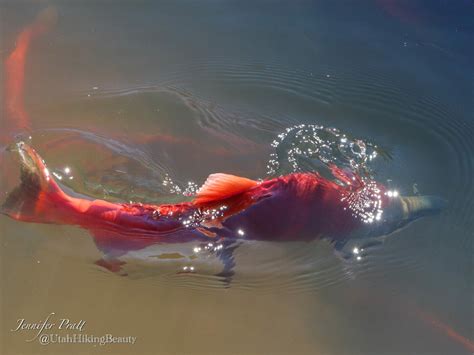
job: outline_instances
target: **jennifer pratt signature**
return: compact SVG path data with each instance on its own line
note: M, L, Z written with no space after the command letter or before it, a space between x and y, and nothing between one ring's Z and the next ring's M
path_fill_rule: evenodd
M36 335L31 339L27 340L28 343L35 340L46 330L56 329L61 330L77 330L81 332L83 331L86 323L86 321L84 320L73 321L68 318L60 318L57 322L54 318L56 312L52 312L42 321L36 322L32 322L28 321L24 318L18 319L16 328L11 329L11 332L19 332L27 330L37 330Z

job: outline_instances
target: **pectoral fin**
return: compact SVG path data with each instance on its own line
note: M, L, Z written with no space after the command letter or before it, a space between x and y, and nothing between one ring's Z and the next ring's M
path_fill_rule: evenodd
M215 276L221 276L226 287L230 287L231 282L233 277L235 273L234 269L236 265L235 263L234 254L233 254L240 244L239 242L224 242L224 247L218 251L217 255L222 262L224 267L222 271Z

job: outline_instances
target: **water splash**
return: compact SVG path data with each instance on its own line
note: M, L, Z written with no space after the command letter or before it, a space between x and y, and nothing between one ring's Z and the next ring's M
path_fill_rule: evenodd
M374 181L374 172L369 164L375 159L385 154L376 144L365 140L351 137L335 128L313 125L300 124L288 128L277 136L270 146L274 149L267 163L267 178L296 172L317 171L329 178L334 178L343 185L345 183L343 178L335 176L331 167L335 165L344 170L346 175L359 176L367 186ZM188 197L195 196L199 189L199 185L191 180L184 185L177 184L170 176L166 175L163 181L163 186L167 188L171 194L182 195Z
M168 189L169 193L178 195L182 195L187 197L191 197L196 195L199 189L200 188L198 184L192 181L188 181L186 185L185 186L181 186L177 183L167 174L166 174L164 179L162 185Z
M380 151L374 143L351 137L337 129L318 125L310 125L300 124L288 128L283 132L272 142L272 147L276 150L270 156L267 166L267 175L271 177L292 172L317 171L323 173L331 171L330 166L335 165L358 175L363 179L372 179L374 173L368 164L379 156Z

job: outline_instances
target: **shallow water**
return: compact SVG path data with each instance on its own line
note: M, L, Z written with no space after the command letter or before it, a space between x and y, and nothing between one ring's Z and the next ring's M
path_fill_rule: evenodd
M38 150L69 192L110 200L162 203L182 201L213 172L225 172L255 178L267 178L269 158L279 162L277 174L293 171L288 141L271 145L285 129L299 125L333 127L352 140L359 140L379 153L372 161L358 161L360 170L403 194L439 195L449 201L447 209L440 215L419 220L388 238L383 245L355 263L341 261L327 242L295 243L249 242L235 250L236 274L229 288L215 275L222 267L214 256L192 259L196 273L178 273L190 261L171 257L176 252L192 254L194 244L127 255L127 277L109 273L93 263L102 256L86 231L74 227L20 223L1 215L1 354L177 353L260 354L468 354L473 352L472 266L474 225L472 83L473 4L419 1L309 2L200 2L4 1L0 4L2 60L11 52L17 35L47 4L55 7L59 19L54 29L32 42L25 73L25 105L32 122L31 132L6 132L10 140L18 133ZM31 331L11 332L21 318L38 323L53 311L56 319L86 320L84 334L138 337L134 345L52 344L41 346ZM324 171L324 157L344 166L360 150L343 155L331 150L309 157L295 156L298 169ZM2 147L2 196L13 186L17 165ZM290 143L298 142L290 133Z

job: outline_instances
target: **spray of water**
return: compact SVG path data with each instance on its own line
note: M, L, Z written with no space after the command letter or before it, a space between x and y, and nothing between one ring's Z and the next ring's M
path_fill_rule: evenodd
M370 165L373 160L384 154L375 144L366 140L351 137L335 128L313 125L300 124L288 128L277 136L271 144L275 151L270 155L267 165L267 179L281 175L298 172L318 172L325 176L338 182L343 183L338 177L333 175L331 166L336 166L351 175L358 175L367 185L374 180L374 172ZM199 191L199 185L191 181L181 187L170 176L166 174L162 185L169 189L169 193L187 196L193 196Z
M280 133L276 139L272 142L272 146L275 150L270 156L267 166L267 175L271 177L294 172L317 171L323 174L331 172L329 168L333 165L357 175L364 179L372 179L374 173L369 166L370 162L379 156L379 149L375 144L361 139L353 138L335 128L324 127L317 125L308 125L302 124L287 128L284 132Z

